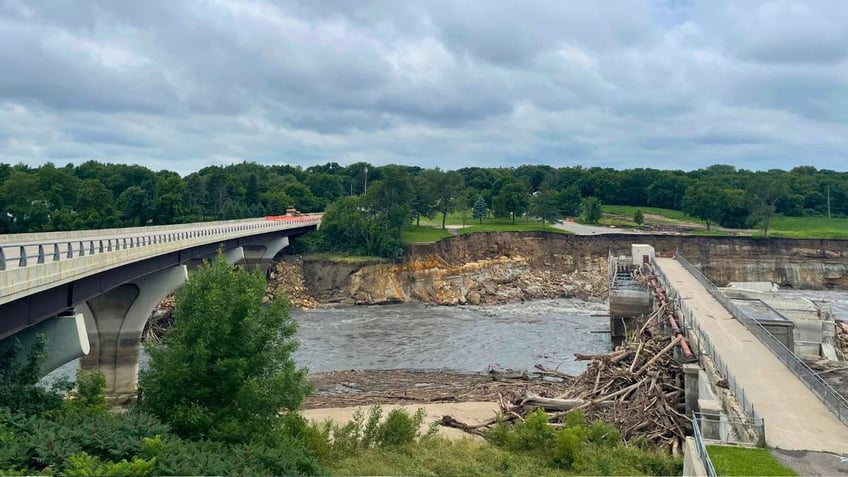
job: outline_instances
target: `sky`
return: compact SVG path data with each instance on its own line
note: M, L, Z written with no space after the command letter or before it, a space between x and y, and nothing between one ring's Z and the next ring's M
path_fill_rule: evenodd
M786 169L801 165L848 171L848 7L843 0L759 1L618 0L614 1L389 0L287 1L237 0L0 0L0 162L33 165L79 163L89 160L135 164L187 173L209 166L245 162L309 166L333 161L345 165L360 161L444 168L517 166L523 164L623 168L696 169L719 163L753 170Z

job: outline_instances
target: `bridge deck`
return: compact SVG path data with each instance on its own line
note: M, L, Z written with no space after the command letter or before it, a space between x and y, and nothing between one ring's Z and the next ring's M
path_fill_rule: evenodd
M768 446L789 450L806 450L832 452L841 454L848 453L848 427L838 420L812 392L752 334L740 323L689 273L676 260L668 258L656 258L657 263L681 297L692 310L702 330L708 334L716 350L725 362L729 371L744 388L746 395L765 422L766 439Z

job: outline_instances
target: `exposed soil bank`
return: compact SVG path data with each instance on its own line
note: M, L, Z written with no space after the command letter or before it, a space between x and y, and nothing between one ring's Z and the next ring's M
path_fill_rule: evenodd
M607 260L609 251L616 255L629 255L631 243L651 243L660 254L672 255L678 250L719 286L731 281L773 281L784 287L811 289L848 289L848 240L755 239L740 237L705 237L658 235L617 235L573 236L543 232L494 232L454 236L431 244L412 244L399 263L383 262L351 263L305 258L302 263L304 283L310 294L322 303L363 304L379 304L418 301L442 305L471 304L490 304L549 298L605 299L607 294Z

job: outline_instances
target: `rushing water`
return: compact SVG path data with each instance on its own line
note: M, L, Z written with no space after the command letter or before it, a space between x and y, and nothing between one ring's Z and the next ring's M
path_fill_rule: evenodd
M608 351L610 346L609 334L591 332L608 329L608 306L604 303L589 303L577 300L545 300L506 305L445 307L415 304L322 308L314 310L292 310L292 317L299 322L298 336L300 347L295 356L298 363L313 372L354 369L443 369L474 372L483 372L490 366L519 369L531 369L537 363L571 373L578 373L584 369L586 363L574 361L573 353L594 353ZM78 368L75 361L51 373L50 377L72 378ZM147 357L142 350L140 367L146 367Z
M537 363L573 374L583 371L585 364L574 360L573 353L594 353L608 351L610 346L609 334L591 332L608 329L608 306L603 303L589 303L577 300L544 300L506 305L445 307L414 304L325 308L305 311L293 309L292 316L300 325L298 336L301 345L295 356L298 363L313 372L353 369L391 369L395 368L434 369L480 372L491 366L529 370ZM780 290L779 295L787 297L807 297L830 308L835 318L848 320L848 293L840 291ZM75 361L51 373L51 377L73 378L77 365ZM142 351L141 368L146 367L147 357Z
M444 307L409 304L385 306L330 308L298 312L296 318L300 324L299 337L302 345L296 356L298 362L315 372L344 369L435 368L477 372L484 371L490 366L530 370L537 362L567 372L581 372L585 363L574 361L574 352L592 353L609 351L609 335L591 332L608 328L608 319L605 315L608 308L605 304L593 304L572 300L553 300L496 306L483 306Z

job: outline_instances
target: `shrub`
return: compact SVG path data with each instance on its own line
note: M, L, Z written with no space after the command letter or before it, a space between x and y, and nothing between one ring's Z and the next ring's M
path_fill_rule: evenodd
M304 370L297 367L292 356L298 345L295 336L297 325L289 316L287 302L278 298L263 306L265 279L259 271L249 273L230 267L220 253L215 260L202 266L176 295L175 324L164 339L165 346L150 348L150 368L140 375L139 386L141 408L167 422L177 434L194 439L210 438L235 443L261 438L277 439L276 434L288 432L279 416L280 409L296 410L309 390Z
M109 409L105 396L105 391L106 383L104 375L100 371L80 368L77 373L77 385L75 389L70 392L69 399L65 400L63 404L65 409L70 411L107 412Z
M633 220L637 225L642 225L644 222L644 217L643 213L641 209L637 209L634 213Z

